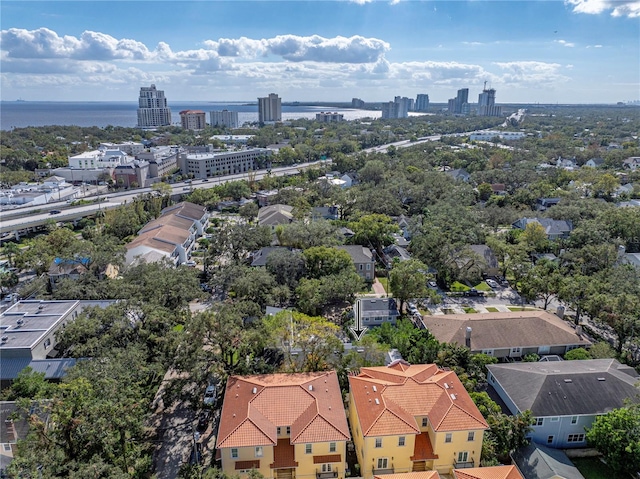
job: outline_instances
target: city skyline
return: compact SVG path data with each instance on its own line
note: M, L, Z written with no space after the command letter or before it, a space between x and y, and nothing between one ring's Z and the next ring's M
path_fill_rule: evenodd
M612 103L640 99L640 1L601 0L501 1L335 0L312 2L257 0L245 2L191 1L123 2L2 1L2 29L0 45L1 100L100 101L135 101L141 86L156 84L172 102L196 100L211 101L254 100L275 91L284 101L349 101L355 96L367 102L385 102L398 95L416 98L417 94L428 94L432 103L446 103L460 88L467 88L474 100L486 84L497 91L495 103Z

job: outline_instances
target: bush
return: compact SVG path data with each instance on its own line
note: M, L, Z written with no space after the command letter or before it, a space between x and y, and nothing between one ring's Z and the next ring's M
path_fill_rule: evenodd
M539 361L540 357L539 355L535 353L531 353L524 356L522 359L525 362L535 362Z
M583 360L592 359L591 354L586 349L582 348L578 348L570 351L565 354L564 357L565 360Z

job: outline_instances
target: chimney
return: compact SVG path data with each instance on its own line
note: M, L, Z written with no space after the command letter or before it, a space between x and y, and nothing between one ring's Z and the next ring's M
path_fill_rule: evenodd
M466 347L471 348L471 338L472 328L470 327L466 327L465 338L465 343Z

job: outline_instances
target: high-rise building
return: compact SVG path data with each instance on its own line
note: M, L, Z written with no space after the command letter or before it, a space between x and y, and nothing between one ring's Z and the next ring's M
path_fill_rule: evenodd
M429 95L427 94L418 94L415 103L415 111L420 112L424 112L428 111L429 105Z
M316 113L316 121L328 123L333 122L340 122L344 120L344 115L336 112L322 112L320 113Z
M268 97L264 97L258 98L259 121L260 123L281 121L282 117L281 98L275 93L270 93Z
M167 105L167 101L162 90L157 90L153 83L150 87L140 87L139 106L137 111L138 125L139 128L151 128L163 126L167 126L171 124L171 110Z
M449 113L456 114L468 114L469 112L468 95L469 89L467 88L457 90L457 96L454 98L449 100L448 105Z
M354 108L361 109L365 107L365 102L359 98L352 98L352 108Z
M486 90L486 83L482 93L479 94L478 101L478 116L487 116L492 117L497 116L501 116L501 107L495 105L495 96L496 90L492 88Z
M210 111L210 122L211 126L222 126L230 128L238 128L238 113L236 112L225 110L220 111Z
M200 110L184 110L180 112L181 125L183 129L198 131L206 128L206 119L205 112Z
M381 104L382 108L382 118L395 118L393 119L401 118L405 118L408 116L408 112L412 105L412 99L405 97L396 96L392 102L385 102Z

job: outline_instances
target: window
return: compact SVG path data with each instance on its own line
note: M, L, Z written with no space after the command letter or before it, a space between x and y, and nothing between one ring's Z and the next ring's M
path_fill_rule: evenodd
M548 436L547 440L547 444L552 444L554 440L554 436L553 435L549 435L551 436Z
M308 454L312 454L312 444L305 444L305 453Z
M286 434L289 435L290 435L290 426L287 426L286 429Z
M332 471L332 467L330 463L326 463L328 464L322 464L321 469L323 473L326 472L330 472Z
M542 355L545 354L549 354L550 350L550 346L539 346L538 350L538 354Z
M401 446L405 446L405 438L404 436L400 436L398 439L398 446L403 447Z
M542 426L544 421L544 418L538 417L540 418L535 418L534 417L532 426Z
M428 425L428 418L424 417L423 419L422 417L422 427L427 427Z
M493 356L494 352L494 350L492 349L484 349L486 350L482 350L482 354L488 355L489 356Z
M368 272L371 268L371 264L367 264L366 266L366 270L368 270Z
M452 433L446 433L445 439L445 443L451 443L452 441Z
M363 265L361 264L359 264L359 270L362 271L363 269Z
M459 463L468 461L468 451L460 451L462 452L458 452L457 461Z
M521 348L519 347L514 347L512 348L511 349L511 355L520 355L521 353Z
M4 443L3 446L5 452L7 452L11 451L11 444L7 443Z
M236 448L232 448L231 451L231 458L233 459L237 459L239 455L238 453L238 449Z
M277 435L280 436L282 431L281 432L281 427L277 427Z
M580 434L569 434L568 437L567 442L571 443L580 442L584 442L585 436L583 433L578 433Z
M572 416L571 420L571 424L577 424L578 420L578 417L576 416Z
M559 421L559 417L551 417L550 420L552 422L557 422Z
M335 442L331 442L329 445L329 452L336 452L336 444Z
M377 469L387 469L388 465L388 458L378 458L377 463Z
M468 431L468 439L467 439L469 442L474 441L475 436L475 432L474 431L470 431L469 433Z
M255 447L255 457L260 458L258 457L263 457L263 448L262 446L259 446Z
M377 448L381 448L382 446L382 438L376 438L375 441L375 447Z

